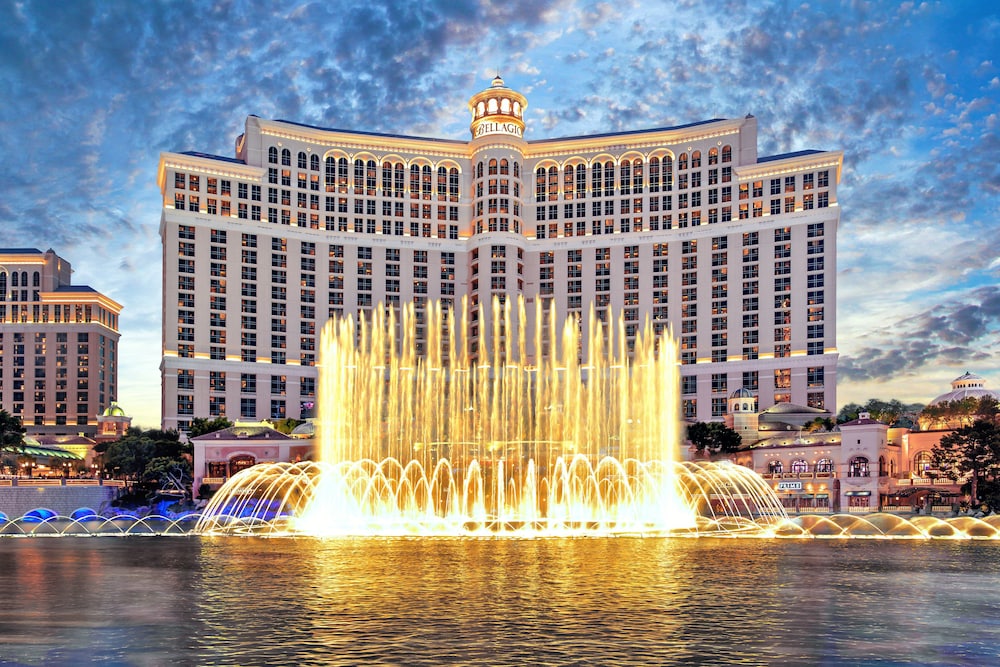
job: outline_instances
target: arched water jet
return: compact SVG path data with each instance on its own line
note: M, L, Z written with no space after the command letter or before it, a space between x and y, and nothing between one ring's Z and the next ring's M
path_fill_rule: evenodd
M491 345L464 337L472 314L465 300L457 315L430 302L421 313L410 303L400 312L377 308L369 318L332 320L321 336L319 462L277 465L259 473L253 467L236 475L215 495L198 527L205 532L230 532L244 519L256 522L279 516L281 529L303 534L463 534L483 529L548 534L666 534L678 530L746 530L785 515L772 491L751 471L727 464L681 464L676 461L679 448L679 374L675 346L667 334L656 336L650 321L633 337L628 337L623 316L607 326L592 308L585 325L570 317L560 331L551 308L493 300ZM415 333L422 326L426 349Z

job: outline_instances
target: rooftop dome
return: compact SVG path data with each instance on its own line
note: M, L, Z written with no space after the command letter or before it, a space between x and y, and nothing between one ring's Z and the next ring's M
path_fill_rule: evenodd
M952 391L942 394L931 401L929 405L934 405L969 398L981 398L987 396L992 396L1000 401L1000 392L986 388L984 378L969 372L967 372L951 382Z
M753 393L748 389L744 387L740 387L740 388L734 391L730 396L730 398L735 399L750 398L754 398Z
M112 403L110 406L103 411L102 416L107 417L125 417L126 415L125 411L116 403Z

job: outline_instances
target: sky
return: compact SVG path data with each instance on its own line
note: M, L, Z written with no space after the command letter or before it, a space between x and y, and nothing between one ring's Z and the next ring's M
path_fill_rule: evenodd
M73 283L91 286L122 303L118 400L139 427L159 427L161 308L160 196L155 177L161 151L196 151L230 156L248 114L320 126L467 140L469 136L466 102L497 74L528 98L527 140L677 125L714 118L758 117L760 156L809 149L844 150L838 247L838 406L871 398L927 403L967 369L985 377L990 388L1000 389L1000 6L990 2L851 2L815 1L640 2L389 0L304 2L4 1L0 12L0 247L52 248L74 266Z

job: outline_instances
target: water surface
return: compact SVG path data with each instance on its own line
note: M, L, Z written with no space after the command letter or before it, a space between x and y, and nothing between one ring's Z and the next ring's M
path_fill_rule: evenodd
M125 538L13 538L0 541L0 664L47 665L318 665L379 664L408 665L721 665L1000 665L1000 545L988 542L942 541L703 539L365 539L339 540L171 537Z

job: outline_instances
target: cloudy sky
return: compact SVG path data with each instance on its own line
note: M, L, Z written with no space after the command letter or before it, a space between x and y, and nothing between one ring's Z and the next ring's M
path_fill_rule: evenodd
M310 2L0 2L0 247L52 247L75 267L74 282L90 285L123 303L119 400L140 426L159 425L160 291L159 193L155 181L159 152L194 150L228 156L248 114L341 128L468 139L467 99L500 71L509 85L528 95L528 139L639 129L752 113L758 118L760 155L807 149L844 150L839 243L838 404L875 397L927 402L968 368L1000 389L1000 133L1000 11L992 2L740 2L544 2L539 0Z

